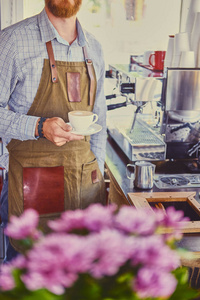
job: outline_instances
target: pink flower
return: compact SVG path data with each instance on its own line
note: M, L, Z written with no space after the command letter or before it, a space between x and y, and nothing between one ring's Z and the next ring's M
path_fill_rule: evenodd
M38 214L35 210L31 209L28 209L24 211L24 212L20 217L12 216L10 217L10 221L8 225L5 230L5 233L9 236L17 240L22 239L29 237L33 237L34 239L38 238L39 234L36 228L38 224L39 219L39 215Z
M53 230L57 232L70 232L75 230L78 229L83 230L81 229L86 229L90 231L99 231L104 228L111 227L113 223L113 213L116 209L116 205L111 205L107 207L103 206L100 204L91 204L87 209L83 210L78 209L73 211L68 210L62 214L60 219L54 221L50 221L48 222L48 226Z
M62 234L50 234L43 239L31 250L27 254L26 273L23 277L23 280L28 289L35 290L41 288L45 288L57 294L64 292L64 288L71 287L78 277L79 273L87 272L94 258L92 251L90 251L90 237Z
M85 219L84 218L85 227L89 230L93 232L98 232L105 229L106 228L112 228L113 226L113 215L116 210L116 206L115 205L103 206L100 204L95 204L91 205L86 209L84 213Z
M0 271L0 291L7 291L11 290L15 287L15 283L14 279L12 275L13 267L11 266L13 265L5 264L1 266Z
M57 295L62 295L65 291L65 286L69 287L73 285L73 284L77 279L77 275L68 273L68 274L63 273L62 270L57 269L53 271L55 272L50 272L45 274L41 272L32 272L25 274L21 277L24 283L28 289L32 291L40 289L45 288L53 293Z
M123 208L122 206L119 212L116 216L115 219L116 227L128 233L133 233L139 235L147 235L151 234L155 231L157 224L157 220L154 214L149 214L149 212L143 209L139 210L137 210L133 207L124 206Z
M175 269L180 266L180 258L177 253L178 252L174 251L165 244L161 236L157 235L159 236L140 237L136 238L134 243L133 246L132 254L131 258L133 265L139 265L141 264L145 266L153 267L153 266L165 271L171 271Z
M178 212L173 206L166 208L166 212L165 214L160 210L155 210L157 220L158 224L159 225L165 228L169 228L171 231L170 233L163 235L163 238L166 240L179 240L182 238L183 234L182 230L186 224L184 223L189 221L189 219L188 217L184 217L184 212L179 210Z
M27 261L25 256L21 255L17 255L11 262L11 263L13 267L13 268L22 269L26 268L26 265Z
M161 210L157 210L155 211L156 213L157 219L160 224L166 227L171 227L175 229L181 229L181 223L179 222L184 222L189 221L189 218L185 217L184 216L184 212L179 210L180 211L176 210L173 206L166 208L166 214L164 214Z
M133 289L137 291L139 297L144 298L151 298L162 297L160 298L168 297L174 292L177 284L177 282L175 278L172 274L165 272L159 270L159 269L145 267L140 269L139 270L137 276L133 283Z
M89 271L94 277L99 278L105 276L111 276L117 273L120 267L124 265L129 258L129 254L128 250L126 246L126 241L127 237L123 234L115 230L111 230L107 229L102 231L99 234L95 234L92 239L92 248L90 248L94 253L94 260L92 263Z
M2 264L0 267L0 289L4 290L4 291L13 289L15 286L15 282L12 274L13 270L18 269L22 269L26 268L26 259L23 255L19 255L8 264Z
M63 213L62 213L61 217L57 220L51 221L48 222L48 226L53 230L56 232L61 232L59 233L65 232L69 232L76 229L83 229L85 225L84 224L84 214L83 210L78 209L76 210L69 210Z
M165 235L158 234L156 230L161 226L166 226L178 232L180 221L185 220L182 213L178 212L173 209L169 208L166 215L161 211L156 211L153 213L143 210L137 210L133 207L124 206L117 210L115 205L111 205L106 207L99 204L93 204L84 210L76 209L78 210L64 212L59 219L53 221L49 221L49 227L55 232L45 235L40 235L36 228L39 217L35 211L31 210L26 210L21 217L11 217L11 221L6 230L7 234L16 239L23 239L27 237L38 237L37 242L32 245L32 249L26 252L26 256L19 256L12 262L10 266L3 268L0 275L2 275L1 285L2 289L7 290L13 289L15 283L12 277L12 269L20 269L20 277L27 289L33 291L40 289L46 289L54 294L59 295L67 293L68 289L73 287L77 280L82 278L86 274L92 276L98 284L98 279L100 279L114 276L117 285L117 275L121 268L126 267L127 272L133 273L135 277L133 281L133 288L138 294L139 298L147 298L151 297L164 298L170 296L176 288L176 279L170 272L180 266L180 258L175 250L172 250L166 242Z

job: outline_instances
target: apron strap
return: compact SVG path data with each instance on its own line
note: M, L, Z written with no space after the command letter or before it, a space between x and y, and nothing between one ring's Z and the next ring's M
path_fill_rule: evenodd
M52 81L53 83L57 83L58 81L57 69L54 57L54 55L51 41L48 41L46 44L46 46L50 62L51 73L52 77Z
M92 67L93 63L92 60L88 58L88 56L87 51L85 46L84 45L83 50L84 56L87 68L88 73L90 80L90 86L89 97L89 101L88 105L93 105L95 90L95 79L93 71L93 65Z
M85 60L88 73L90 79L89 96L89 101L88 105L92 106L94 101L95 87L95 77L93 71L93 64L92 60L88 58L86 47L84 45L83 50L84 58ZM53 83L57 83L58 81L57 67L56 66L54 55L51 41L47 41L46 46L50 62L50 64L52 80Z

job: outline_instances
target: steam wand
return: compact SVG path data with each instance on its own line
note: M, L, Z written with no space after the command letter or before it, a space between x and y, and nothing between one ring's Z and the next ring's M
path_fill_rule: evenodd
M143 107L144 105L140 106L138 106L134 114L134 117L130 131L131 134L132 132L133 131L136 120L137 114L142 112L143 111Z
M109 104L107 106L107 110L112 110L118 108L124 107L125 105L125 107L130 104L132 104L132 99L130 99L131 98L127 95L122 93L118 94L114 94L108 95L106 96L106 100L110 100L110 99L119 97L119 96L127 98L125 99L127 100L121 103L111 104ZM128 101L130 100L130 102Z
M186 123L184 124L179 126L172 129L171 130L170 132L172 133L181 129L189 127L187 128L192 129L193 129L193 127L190 123Z
M195 144L192 148L187 151L188 155L190 156L194 153L199 150L200 146L200 140L199 142ZM200 166L200 156L198 156L198 158L196 162L196 166L195 168L193 164L190 164L190 170L192 167L193 172L195 170L199 172Z
M187 151L188 155L190 156L200 148L200 140L199 142L195 144L192 148Z
M200 141L198 141L194 146L187 151L187 153L190 157L191 156L200 149ZM186 123L182 125L175 128L171 129L171 133L177 131L181 129L186 128L188 127L189 129L194 130L195 128L190 124L192 123ZM199 169L200 167L200 156L198 156L198 158L197 165Z

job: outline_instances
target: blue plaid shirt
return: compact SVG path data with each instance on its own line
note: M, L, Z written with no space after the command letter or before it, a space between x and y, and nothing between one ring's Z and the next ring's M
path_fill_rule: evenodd
M103 126L103 130L97 134L91 136L91 149L96 156L101 170L103 172L105 156L106 132L106 103L104 93L104 79L105 69L102 49L98 41L89 33L83 30L78 20L77 21L78 38L70 45L60 36L49 20L44 9L40 14L24 20L18 23L6 28L0 32L0 121L0 136L4 144L7 145L11 139L28 140L35 140L35 128L38 117L26 115L35 97L41 77L44 59L48 59L46 47L46 42L51 40L54 51L55 60L70 61L84 61L82 47L86 45L89 57L93 60L97 81L97 90L95 103L93 111L99 116L98 123ZM0 157L0 166L8 169L8 154L6 153Z

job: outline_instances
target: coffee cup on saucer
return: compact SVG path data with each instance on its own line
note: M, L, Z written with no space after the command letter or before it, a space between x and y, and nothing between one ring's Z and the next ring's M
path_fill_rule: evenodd
M77 111L72 111L68 113L68 115L69 121L74 130L78 132L82 132L87 131L92 124L96 123L98 119L98 115L90 111L81 111L75 110Z

